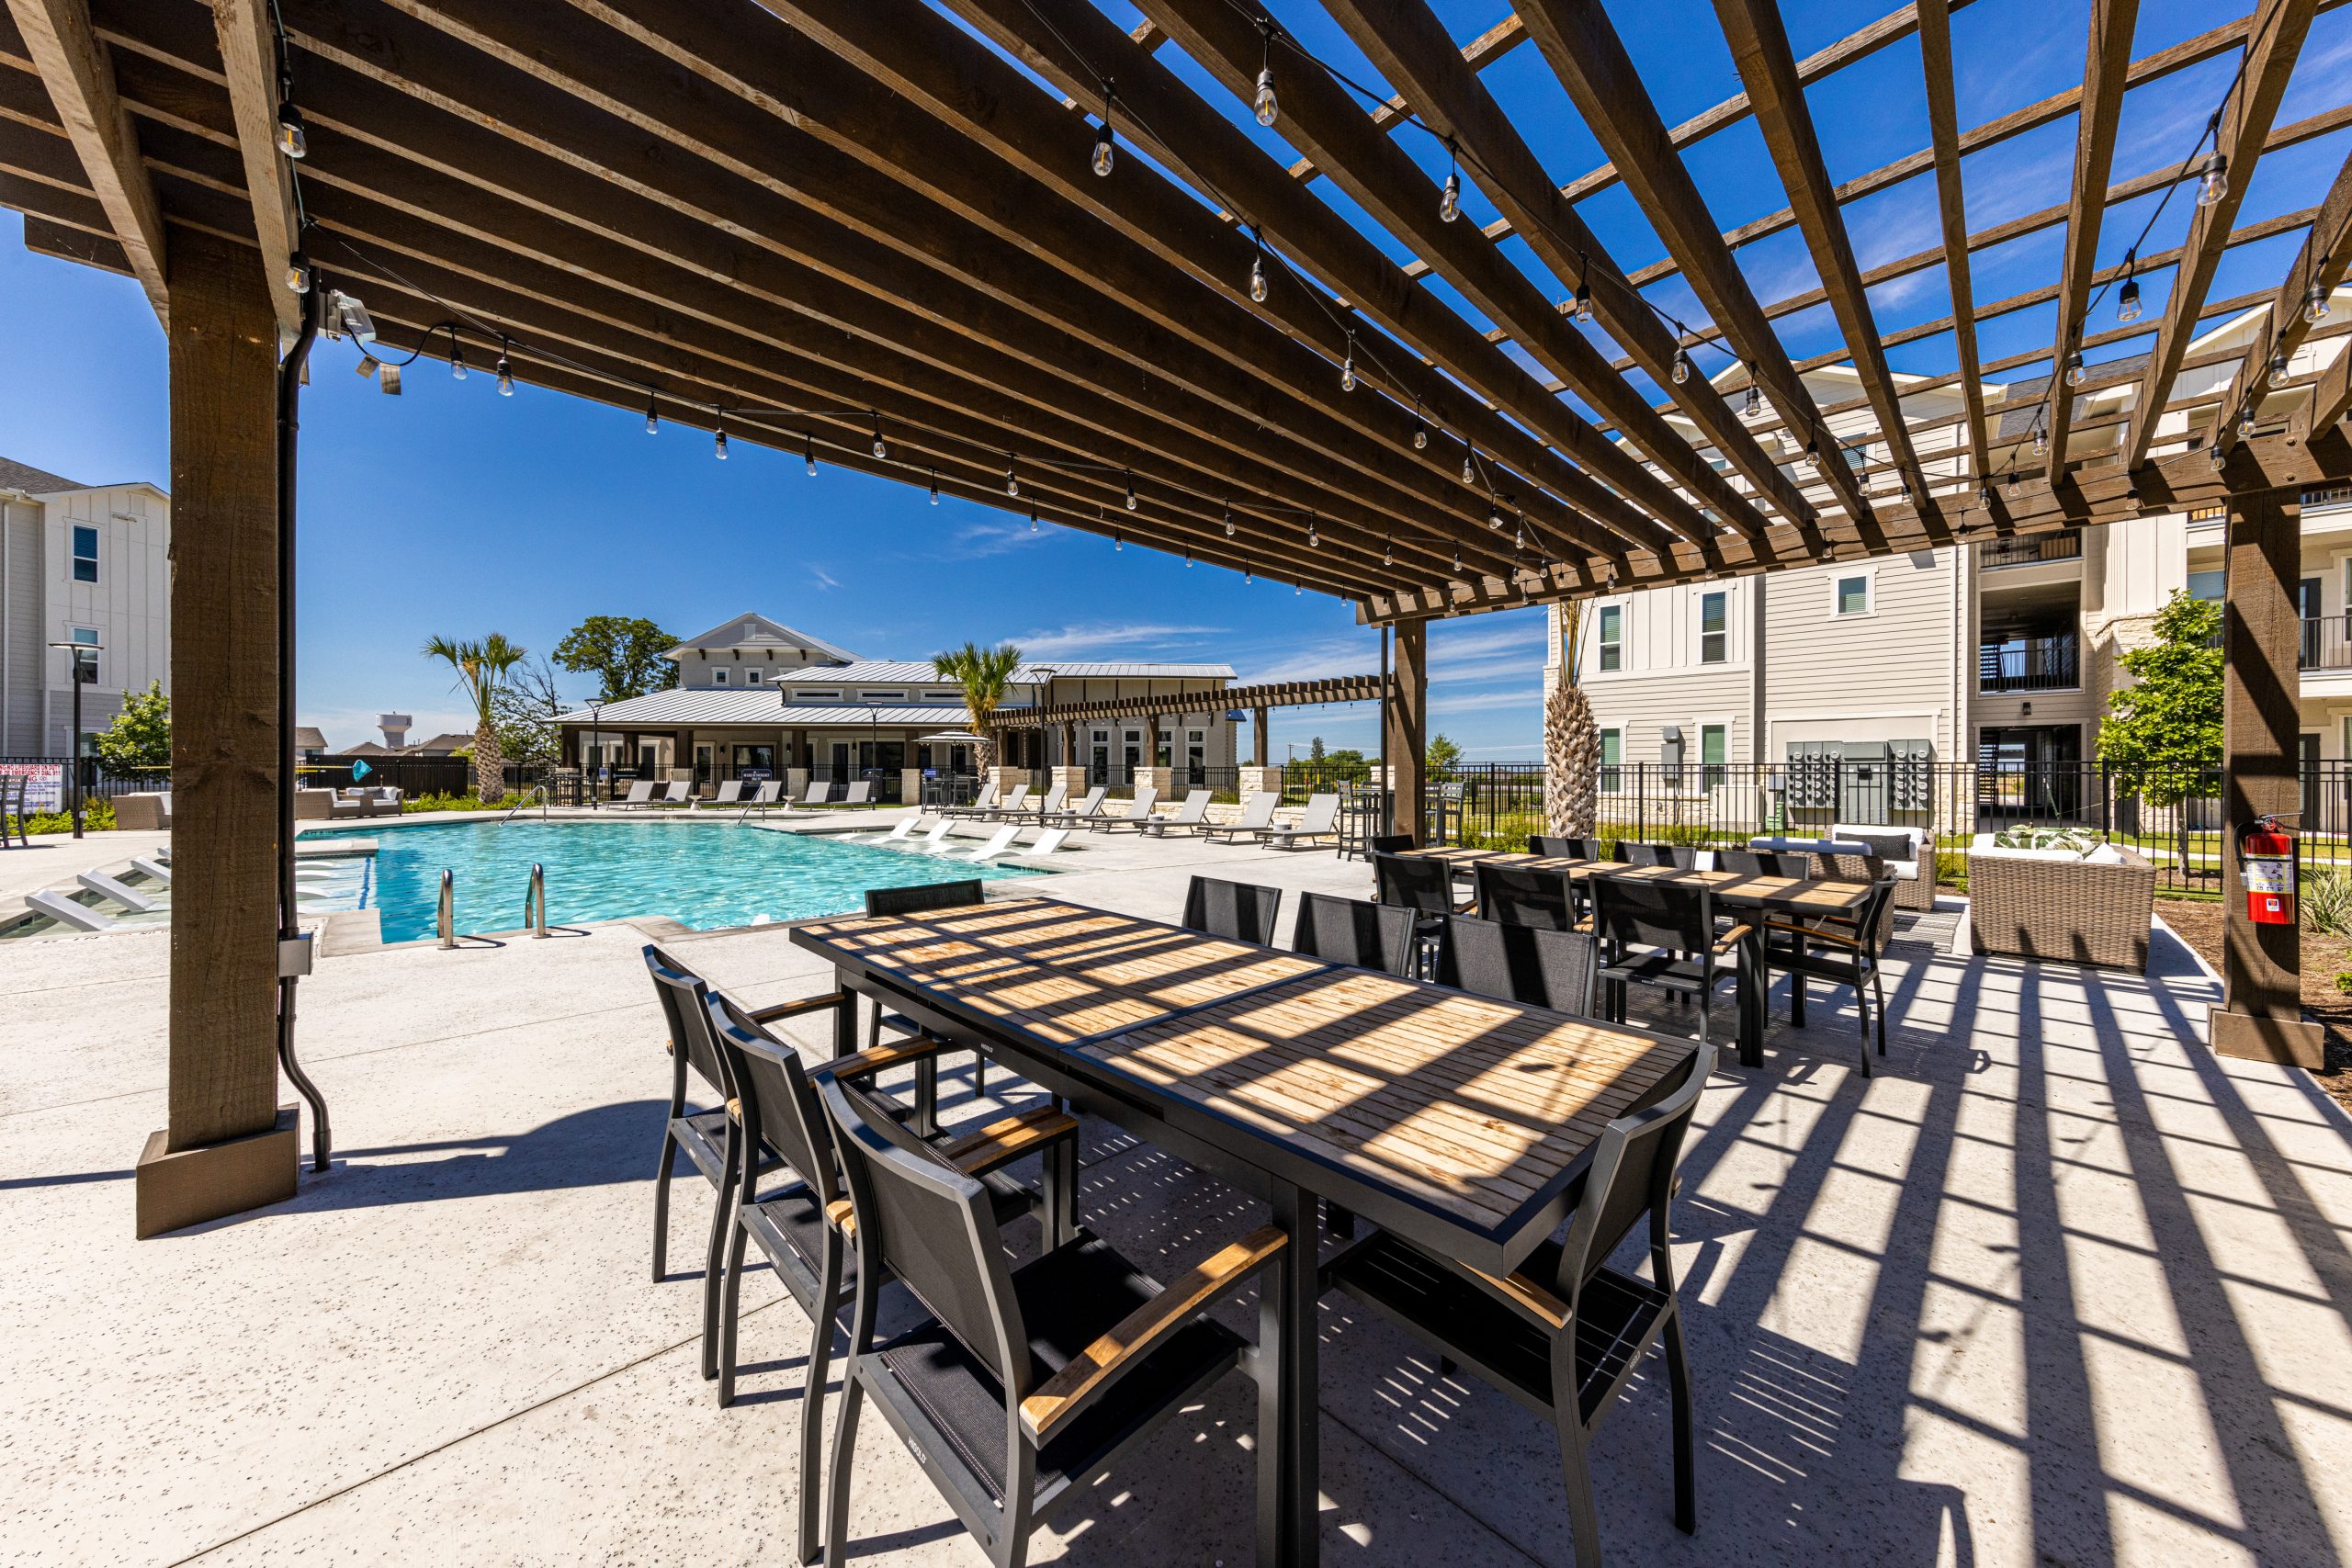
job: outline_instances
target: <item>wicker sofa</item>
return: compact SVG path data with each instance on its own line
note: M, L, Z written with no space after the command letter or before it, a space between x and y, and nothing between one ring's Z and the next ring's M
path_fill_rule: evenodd
M1936 866L1928 831L1921 828L1836 823L1826 836L1834 840L1867 845L1898 883L1892 907L1913 911L1933 910L1935 905ZM1838 856L1836 874L1856 876L1861 869L1853 857Z
M1995 847L1989 835L1977 835L1968 856L1970 919L1975 951L2145 971L2148 964L2155 875L2154 864L2131 851L2111 850L2112 858L2086 859L2071 852L2015 850Z

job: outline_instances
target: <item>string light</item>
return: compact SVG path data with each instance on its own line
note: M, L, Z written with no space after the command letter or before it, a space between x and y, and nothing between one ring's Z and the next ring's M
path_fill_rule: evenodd
M1694 369L1693 363L1686 349L1678 347L1673 361L1671 374L1673 382L1678 385L1685 384L1690 380Z
M2253 406L2249 403L2241 408L2237 419L2237 434L2242 440L2251 438L2254 433L2256 423L2256 417Z
M1461 554L1458 544L1453 547L1452 561L1452 570L1458 577L1462 570Z
M1253 107L1257 121L1261 127L1272 128L1278 118L1278 106L1271 63L1272 24L1270 19L1261 17L1260 25L1263 39L1261 72L1258 75L1253 100Z
M502 338L500 354L495 366L497 390L500 396L512 397L514 389L505 339Z
M1817 438L1809 437L1802 459L1804 470L1809 474L1818 473L1819 465L1819 451Z
M2313 281L2307 289L2303 311L2305 321L2315 324L2325 320L2330 314L2332 301L2329 288L2318 281Z
M1994 507L1996 498L1993 487L1988 479L1981 483L1979 496L1983 504L1988 512Z
M2227 456L2223 446L2217 442L2209 446L2207 455L2211 467L2217 472L2223 470L2227 461Z
M289 102L283 102L278 107L277 116L276 142L279 151L290 161L301 161L307 156L307 141L306 125L299 108Z
M1319 538L1316 521L1311 515L1307 525L1307 539L1310 548L1319 548Z
M935 466L930 471L929 494L929 503L935 508L940 502L940 491Z
M356 373L364 378L372 378L379 367L380 363L370 354L364 352L355 368Z
M2278 389L2286 386L2289 379L2289 357L2284 351L2274 351L2269 361L2267 383L2270 388Z
M1350 328L1347 334L1348 345L1342 368L1341 384L1343 391L1353 391L1358 382L1353 355L1355 333L1353 329Z
M2143 311L2141 289L2134 272L2127 270L2127 274L2118 296L2117 318L2119 322L2129 323L2141 318ZM2127 254L2127 269L2132 266L2133 258Z
M2212 207L2226 198L2229 188L2226 155L2217 149L2207 157L2201 168L2198 204L2202 207ZM2218 125L2218 115L2214 123Z
M2085 382L2086 373L2082 355L2079 351L2068 355L2064 364L2064 382L2070 387L2079 387Z
M1228 501L1224 507L1222 519L1224 535L1229 538L1235 536L1236 528L1230 510Z
M1763 401L1760 386L1756 383L1754 364L1750 362L1747 367L1750 380L1747 389L1743 406L1743 417L1752 420L1761 415L1763 409Z
M716 459L723 461L729 457L727 435L723 426L723 412L715 412L714 452Z
M2038 422L2033 432L2033 453L2036 458L2046 457L2049 444L2047 429Z
M1268 280L1263 265L1264 250L1261 231L1252 230L1255 248L1249 286L1250 298L1254 302L1263 303L1268 296Z
M1113 535L1114 552L1123 551L1124 544L1122 536L1114 531Z
M873 435L870 448L873 456L878 459L888 458L888 448L882 434L878 411L872 414Z
M1588 277L1581 276L1572 297L1572 316L1578 321L1589 322L1593 319L1594 311L1593 299Z
M1184 552L1183 558L1184 565L1188 570L1193 566L1193 553L1188 547Z
M1037 506L1033 502L1029 515L1030 532L1035 534L1039 532L1039 518Z
M1461 184L1454 143L1450 137L1447 141L1449 158L1449 172L1444 184L1440 209L1441 220L1449 223L1456 221L1461 214Z
M1465 453L1462 468L1462 479L1464 483L1475 482L1475 446L1465 441Z
M1915 503L1915 493L1911 479L1907 471L1898 470L1901 500L1907 506Z
M307 294L311 287L311 275L310 267L298 254L288 265L283 276L283 280L288 290L298 295Z
M1020 492L1017 479L1014 471L1012 456L1007 453L1004 479L1004 490L1007 497L1018 497Z
M1137 497L1135 490L1131 469L1126 473L1124 502L1125 511L1132 513L1137 509Z
M1111 121L1112 99L1110 85L1107 81L1104 85L1102 119L1095 139L1091 159L1092 172L1099 177L1106 177L1112 173L1114 161L1114 136Z
M1393 567L1394 563L1393 547L1393 536L1384 539L1384 549L1382 561L1383 567Z
M1295 581L1295 597L1303 595L1303 581Z
M645 430L648 434L656 434L659 431L659 418L655 396L649 391L645 420Z
M383 365L377 380L381 391L387 395L397 396L401 394L401 368L398 365Z
M462 343L458 334L457 329L453 326L451 330L452 353L450 365L452 379L462 380L468 378L469 370L464 359Z
M804 459L805 470L809 479L817 476L819 469L813 448L813 434L804 432Z
M1251 567L1245 562L1245 574L1244 579L1245 586L1250 585L1253 581L1253 572Z
M1416 419L1412 438L1412 445L1416 450L1426 450L1429 440L1429 428L1421 411L1420 400L1417 396L1415 407Z

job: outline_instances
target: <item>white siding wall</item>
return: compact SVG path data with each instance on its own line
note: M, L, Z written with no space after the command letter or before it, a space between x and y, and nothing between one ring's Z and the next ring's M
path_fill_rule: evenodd
M6 504L5 542L0 547L0 749L17 754L64 755L70 745L72 655L45 645L71 639L74 627L95 628L102 644L96 684L82 689L84 731L102 729L119 710L124 692L143 692L152 681L169 688L169 502L145 485L122 485L51 494L43 502ZM98 530L98 581L93 584L74 579L72 531L78 525Z
M0 502L0 755L45 755L42 729L48 636L44 614L43 510L38 503Z
M1621 731L1623 762L1659 761L1666 725L1680 727L1686 762L1702 761L1702 727L1722 725L1728 729L1725 761L1736 762L1752 760L1750 724L1752 671L1749 659L1752 606L1758 579L1744 578L1645 591L1600 601L1588 612L1579 660L1581 678L1601 729ZM1715 592L1725 595L1726 622L1723 662L1702 662L1702 597ZM1620 669L1603 671L1600 605L1622 606L1623 631Z
M1955 668L1973 669L1974 658L1954 601L1962 568L1958 551L1948 548L1856 564L1794 570L1760 578L1767 596L1765 761L1780 761L1791 741L1931 739L1942 759L1953 756ZM1871 609L1864 615L1842 616L1835 614L1835 582L1858 574L1871 579Z

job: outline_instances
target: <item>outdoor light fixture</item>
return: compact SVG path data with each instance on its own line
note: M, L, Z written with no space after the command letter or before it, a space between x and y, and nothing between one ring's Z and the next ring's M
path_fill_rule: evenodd
M2070 387L2081 387L2086 378L2086 370L2081 354L2075 352L2069 355L2064 362L2064 378L2066 385Z
M723 413L717 413L715 417L716 424L714 432L714 455L716 459L725 461L729 456L727 434L723 427Z
M873 456L878 459L888 458L888 448L881 432L878 412L873 414L873 436L870 448Z
M659 418L654 395L649 392L645 422L645 430L648 434L659 434Z
M1252 231L1255 248L1249 286L1251 300L1262 304L1268 296L1268 282L1263 266L1263 245L1261 234Z
M300 295L308 293L311 286L311 271L306 264L298 259L288 265L283 276L285 286L291 292Z
M1760 388L1752 381L1747 389L1743 406L1743 417L1749 419L1759 417L1763 410L1763 400ZM1753 378L1753 367L1749 373Z
M1012 456L1008 453L1004 479L1004 490L1008 497L1017 497L1020 493L1016 476L1014 472Z
M2198 204L2206 207L2216 205L2228 195L2227 157L2218 149L2209 155L2202 165Z
M935 507L940 503L940 494L935 467L930 470L929 501L930 504Z
M451 330L451 356L450 365L452 379L462 380L468 378L469 371L464 360L462 349L462 343L458 334L457 329L453 326Z
M1189 570L1193 564L1193 551L1188 547L1184 552L1183 560L1184 566Z
M2331 311L2331 291L2324 284L2313 280L2306 293L2303 313L2306 322L2315 324L2326 319Z
M2289 380L2289 357L2284 351L2274 351L2269 362L2267 379L2267 384L2274 389L2283 388Z
M1996 498L1994 490L1989 480L1985 480L1980 486L1979 499L1988 511L1993 507Z
M1691 377L1694 367L1687 350L1678 347L1673 360L1671 374L1673 382L1678 385L1686 384Z
M1272 128L1277 121L1279 110L1270 59L1258 75L1253 101L1256 121L1262 127ZM1270 53L1271 39L1269 34L1268 48Z
M813 449L813 434L804 432L804 463L807 475L811 478L817 477L818 465Z
M2255 429L2256 418L2253 407L2250 403L2241 408L2237 420L2237 432L2240 439L2247 439L2252 437Z
M307 138L305 123L299 108L290 103L281 103L277 108L276 140L278 149L288 160L300 161L307 155Z
M1393 536L1384 539L1384 549L1382 563L1384 567L1393 567L1394 562L1393 550Z
M1114 552L1123 551L1124 544L1122 536L1114 530L1113 536Z
M1809 437L1803 457L1803 466L1807 473L1818 472L1819 456L1817 438Z
M1475 482L1475 446L1465 442L1465 452L1462 470L1462 480L1466 483Z
M1317 524L1314 518L1310 516L1307 527L1307 542L1311 548L1319 548L1319 539Z
M1425 420L1417 413L1416 423L1412 437L1412 445L1416 450L1426 450L1429 440L1429 430Z
M2035 457L2039 458L2046 456L2048 448L2048 434L2046 429L2038 422L2033 432L2033 452Z
M1450 170L1444 184L1440 209L1440 215L1442 221L1450 223L1459 220L1461 185L1458 171Z
M1587 280L1581 277L1573 294L1572 314L1578 321L1590 321L1593 316L1592 296Z
M1112 173L1114 162L1114 133L1109 118L1110 103L1106 96L1104 106L1104 118L1097 132L1091 157L1091 167L1096 176L1106 177Z
M1303 581L1295 581L1295 596L1299 596L1303 595Z
M2140 287L2135 276L2127 275L2118 297L2117 320L2126 323L2139 320L2143 312Z
M1245 562L1245 572L1244 577L1245 586L1250 584L1253 581L1253 574L1251 567Z
M2223 470L2227 461L2227 455L2222 446L2217 442L2209 446L2207 456L2213 469L2217 472Z
M1235 536L1236 529L1228 503L1223 509L1223 528L1225 536L1229 538Z
M1039 532L1039 519L1037 507L1033 503L1029 514L1030 531L1034 534Z
M1453 549L1452 562L1452 570L1458 575L1462 570L1462 563L1458 543Z
M1915 497L1912 482L1908 473L1898 470L1901 498L1905 505L1914 504Z
M1133 513L1137 508L1138 502L1132 478L1132 471L1128 470L1125 479L1124 504L1126 511Z
M401 394L401 369L398 365L384 365L377 378L380 390L388 395L397 396Z
M495 366L497 390L502 397L512 397L514 393L514 385L509 357L503 343L501 351Z
M364 378L372 378L379 368L379 362L371 355L364 352L355 368L357 374Z

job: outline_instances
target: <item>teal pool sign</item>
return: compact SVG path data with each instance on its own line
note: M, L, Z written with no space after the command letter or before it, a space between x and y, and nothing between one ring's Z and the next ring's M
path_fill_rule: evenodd
M355 761L352 765L352 776L355 782L364 778L372 771L368 763L364 760Z

